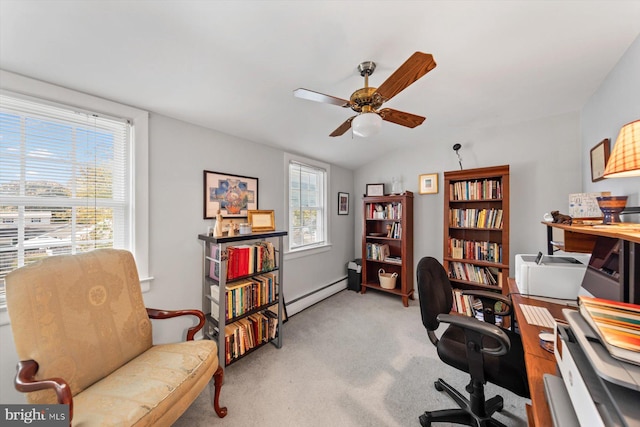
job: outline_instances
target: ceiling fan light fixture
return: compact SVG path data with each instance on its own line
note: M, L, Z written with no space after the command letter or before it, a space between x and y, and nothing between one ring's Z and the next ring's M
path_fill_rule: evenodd
M352 121L352 126L353 132L356 136L365 138L374 135L378 133L381 127L382 123L382 119L378 113L372 112L362 113L355 117Z

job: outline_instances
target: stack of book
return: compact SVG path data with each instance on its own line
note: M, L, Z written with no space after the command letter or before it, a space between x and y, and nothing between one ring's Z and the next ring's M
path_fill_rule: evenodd
M450 184L450 194L451 200L474 200L497 199L502 199L502 183L500 180L484 179L486 180L465 181L455 182Z
M278 294L277 289L276 277L274 273L265 273L245 280L241 280L227 284L225 292L225 317L227 320L244 314L259 307L275 302ZM219 296L220 289L218 285L211 285L212 305L211 315L217 320L219 311L217 300Z
M579 307L581 315L590 325L600 338L601 343L606 347L612 357L635 364L640 365L640 305L625 303L590 297L579 296Z
M253 244L233 246L227 248L227 254L228 258L227 265L227 280L232 280L239 277L250 275L256 273L270 271L275 268L275 252L273 244L269 242L265 241ZM211 249L210 277L215 280L219 280L219 273L220 257L218 245L212 244Z
M243 355L249 350L275 338L277 333L277 315L269 310L262 311L264 312L255 313L228 325L225 326L225 361L227 365L233 360Z
M390 255L389 245L385 244L367 243L366 248L366 258L370 260L374 260L383 261Z
M451 262L449 265L449 276L458 280L469 281L487 285L498 286L502 286L499 281L501 276L497 270L492 268L477 266L469 264L457 262Z
M450 226L464 228L482 228L501 229L503 224L503 213L502 209L450 209Z
M472 241L453 238L449 238L449 252L451 257L457 259L473 259L500 263L502 259L502 245L498 243L486 241Z

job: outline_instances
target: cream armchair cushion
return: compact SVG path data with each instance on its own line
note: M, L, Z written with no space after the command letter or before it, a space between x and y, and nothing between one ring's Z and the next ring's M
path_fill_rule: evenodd
M38 363L37 373L28 382L60 377L67 384L73 399L73 425L169 425L179 417L216 373L215 406L219 416L226 416L226 408L219 408L218 399L223 372L219 365L215 342L206 340L153 346L151 323L142 298L137 270L131 253L123 250L99 249L84 254L48 257L13 272L6 277L7 302L17 352L21 361L33 360ZM30 403L57 403L61 398L50 388L28 393ZM149 309L149 313L162 314L161 318L194 312L161 312ZM192 339L196 329L192 327L187 338ZM203 325L203 314L198 312L201 320L198 329ZM23 391L33 391L33 386L27 386ZM22 382L18 373L17 383Z

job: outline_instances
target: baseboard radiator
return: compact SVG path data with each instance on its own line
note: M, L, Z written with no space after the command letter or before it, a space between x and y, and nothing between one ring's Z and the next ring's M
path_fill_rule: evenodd
M291 301L285 301L286 305L287 315L291 316L343 290L347 288L347 277L344 278L297 298Z

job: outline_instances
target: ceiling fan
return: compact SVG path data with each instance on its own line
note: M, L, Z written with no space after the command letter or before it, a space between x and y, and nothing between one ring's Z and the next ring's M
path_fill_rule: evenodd
M424 117L388 108L379 109L384 103L426 74L436 66L433 55L416 51L384 82L377 88L368 86L368 77L373 74L377 64L371 61L362 62L358 67L360 75L364 77L364 87L355 91L348 100L343 99L302 88L294 89L294 96L308 100L336 105L344 108L348 107L359 114L349 118L330 134L331 138L342 135L349 129L353 127L353 133L358 136L365 137L372 135L378 131L383 120L411 128L418 126L424 122Z

